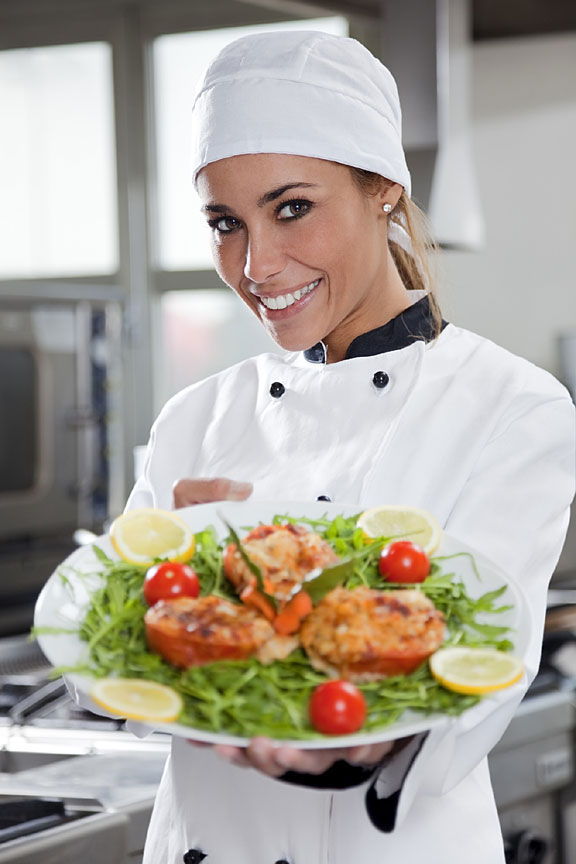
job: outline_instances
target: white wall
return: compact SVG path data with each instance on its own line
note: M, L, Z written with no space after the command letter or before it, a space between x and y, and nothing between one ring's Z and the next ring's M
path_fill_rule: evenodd
M487 246L479 252L446 252L444 259L445 286L441 294L444 316L491 339L557 374L558 364L555 339L558 333L576 330L576 34L481 42L473 47L472 80L472 131L478 178L487 231Z
M474 45L472 67L472 129L474 153L487 232L486 247L478 252L444 252L444 285L440 294L445 318L476 331L558 375L557 334L576 331L576 34L484 42ZM576 509L573 504L571 526L557 572L576 573Z

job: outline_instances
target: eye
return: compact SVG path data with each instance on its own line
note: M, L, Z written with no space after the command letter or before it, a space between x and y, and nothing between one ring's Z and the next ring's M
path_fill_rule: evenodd
M312 206L312 202L301 199L295 199L293 200L284 202L278 207L276 211L278 218L288 220L299 218L307 214Z
M208 225L214 230L221 234L225 234L233 232L240 226L240 221L232 217L219 217L209 220L208 221Z

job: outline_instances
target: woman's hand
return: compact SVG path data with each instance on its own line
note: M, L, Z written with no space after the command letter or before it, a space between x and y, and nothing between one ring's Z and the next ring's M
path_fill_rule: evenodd
M368 767L379 763L394 748L394 742L384 742L372 745L364 745L353 747L322 750L302 750L293 747L279 746L270 739L262 737L252 739L248 747L243 748L226 745L215 745L214 749L220 756L238 766L255 768L272 777L278 777L289 771L310 774L322 774L336 761L345 760L349 763Z
M227 500L238 501L245 500L252 494L253 488L251 483L238 482L227 478L182 478L175 482L173 489L173 501L175 509L201 504Z

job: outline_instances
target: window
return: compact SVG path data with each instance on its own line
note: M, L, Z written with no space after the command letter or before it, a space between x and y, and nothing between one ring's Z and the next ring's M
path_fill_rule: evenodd
M14 278L109 274L118 270L116 173L111 49L105 42L0 51L0 238L0 279Z

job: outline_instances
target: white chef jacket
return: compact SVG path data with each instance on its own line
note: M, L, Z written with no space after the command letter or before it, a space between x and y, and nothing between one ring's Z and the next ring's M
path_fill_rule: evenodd
M527 662L529 680L538 668L548 581L560 555L574 489L574 407L565 389L551 375L485 339L449 324L434 342L413 341L399 349L325 365L308 362L303 354L257 356L188 388L170 400L153 426L144 474L133 491L127 506L172 508L172 484L181 477L225 477L254 483L254 499L314 501L320 496L364 508L380 504L406 504L429 509L449 533L482 552L522 585L535 622ZM152 817L144 864L211 864L384 864L388 862L446 864L504 864L502 842L485 756L504 732L523 694L527 682L498 694L428 734L407 773L399 797L393 831L378 830L368 814L367 790L378 791L372 780L350 789L328 790L294 785L224 762L209 749L198 749L175 737Z

